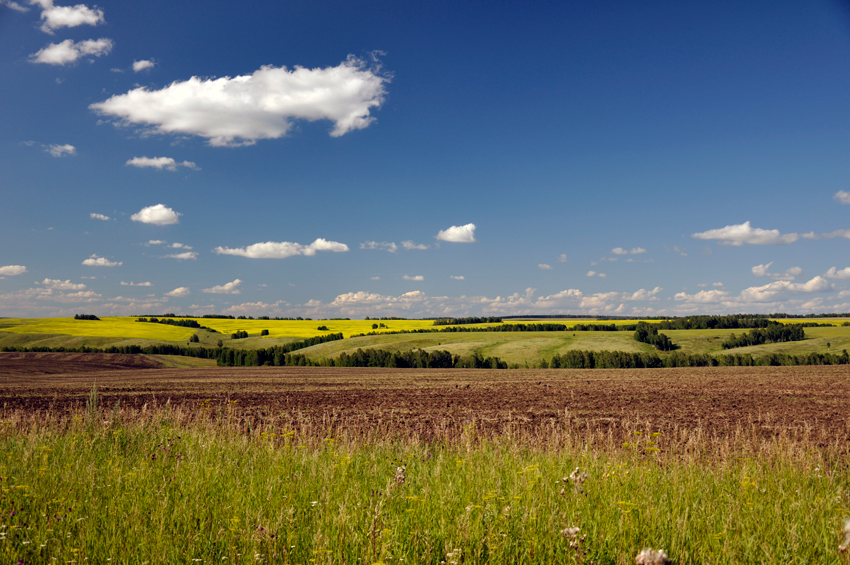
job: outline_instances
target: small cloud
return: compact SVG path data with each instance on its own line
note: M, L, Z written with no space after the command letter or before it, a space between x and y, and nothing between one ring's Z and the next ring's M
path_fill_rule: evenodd
M594 277L605 278L606 274L597 272L592 270L591 270L587 272L586 276L589 277Z
M110 267L121 266L124 262L114 262L110 261L104 257L100 257L95 254L94 253L91 257L83 261L82 265L88 266L105 267Z
M839 270L835 267L831 267L825 274L824 276L829 279L836 279L843 280L850 279L850 267Z
M217 294L240 294L241 291L237 288L242 282L240 279L235 279L234 281L227 283L223 285L219 285L206 289L202 289L202 292L206 293Z
M381 277L377 276L373 276L369 279L375 281L380 280Z
M850 204L850 192L841 190L835 193L833 197L836 201L842 204Z
M457 276L453 275L449 277L454 280L465 280L465 277L463 276Z
M162 240L149 240L149 242L145 244L146 246L157 245L163 245L167 243L166 241Z
M728 225L722 228L692 234L693 238L705 240L717 240L720 245L742 246L744 244L763 245L784 245L796 242L800 238L798 233L781 234L778 230L766 230L758 228L752 228L750 222L748 221L739 225Z
M618 247L613 249L612 248L611 252L616 255L624 255L629 254L627 253L629 252L622 248Z
M106 38L102 38L97 40L87 40L76 43L69 39L57 44L51 44L35 53L29 56L30 62L58 66L69 65L75 63L80 59L87 56L98 57L108 54L111 50L113 46L112 40Z
M49 153L52 156L57 157L61 157L69 155L76 155L76 149L73 145L67 144L60 145L56 144L52 144L54 145L45 146L45 151Z
M385 242L367 241L360 244L360 249L381 250L385 250L391 253L397 253L398 246L393 242Z
M148 287L152 286L152 282L146 282L136 283L131 281L130 283L122 281L120 283L121 286L142 287Z
M184 297L190 295L190 289L187 287L179 287L163 295L171 297Z
M647 252L646 249L639 247L632 248L630 251L620 247L618 247L611 250L611 253L618 255L639 254L643 254Z
M643 254L647 252L647 250L643 248L639 247L635 247L630 250L631 255L632 254Z
M169 225L179 223L179 218L182 214L171 209L162 204L155 205L144 208L137 213L131 216L131 220L138 222L157 225Z
M83 25L97 25L105 22L103 11L97 8L92 9L83 4L79 4L74 6L53 6L53 0L30 0L30 4L37 4L42 8L41 19L43 23L40 30L52 35L54 30L67 27L75 27Z
M552 266L548 264L544 263L540 263L539 265L538 263L538 268L542 270L552 270Z
M20 12L27 12L28 8L25 7L12 0L0 0L0 6L6 6L13 10Z
M686 249L677 247L678 246L674 246L672 251L682 256L687 256L687 254Z
M712 286L718 288L722 288L725 286L724 283L720 282L716 282L712 283Z
M782 273L772 273L768 271L773 262L769 263L755 266L751 269L752 274L758 277L768 277L774 279L774 280L787 281L793 280L802 273L802 269L799 267L793 267Z
M176 171L178 167L191 168L189 169L199 170L199 167L193 162L188 161L178 162L174 159L169 157L134 157L126 161L125 165L140 168L152 168L161 170Z
M561 254L558 259L558 262L565 263L568 261L568 258L566 254Z
M112 219L108 216L102 214L96 213L90 213L90 218L104 221L108 221Z
M152 68L155 66L155 62L152 60L142 60L138 61L134 61L132 67L134 72L138 73L144 70Z
M404 280L413 281L422 281L424 280L424 276L420 275L412 276L408 275L404 275L403 278Z
M402 246L407 250L424 250L429 249L430 246L425 244L418 244L410 240L402 241Z
M46 278L42 281L36 283L55 290L74 290L78 291L86 289L86 285L81 283L73 283L69 280L64 281L57 279L50 279Z
M193 249L192 247L181 243L174 243L170 245L171 248L180 249L184 249L189 250Z
M436 237L436 239L449 242L462 243L470 243L475 242L474 233L476 229L476 225L471 223L463 226L452 226L444 230L440 230Z
M319 251L344 252L349 251L348 245L319 238L307 246L296 243L288 242L272 242L258 243L241 248L216 247L213 251L218 254L241 256L251 258L273 258L282 259L297 255L312 256Z
M186 252L174 254L166 255L165 258L171 258L181 260L196 260L199 253L192 251L188 251Z
M0 276L15 276L23 274L28 272L26 267L22 265L9 265L0 267Z

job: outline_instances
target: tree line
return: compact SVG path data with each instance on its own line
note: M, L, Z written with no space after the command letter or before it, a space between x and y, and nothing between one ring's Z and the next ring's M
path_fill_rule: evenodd
M747 354L727 354L714 356L706 354L687 354L677 351L663 357L653 353L637 353L618 351L597 351L571 350L555 356L549 361L541 360L539 368L589 369L657 368L686 367L745 366L796 366L819 365L843 365L850 364L850 356L845 349L841 354L814 352L802 355L775 353L757 357Z
M313 360L301 354L266 350L228 350L222 351L217 360L219 366L303 366L348 367L423 368L468 368L507 369L508 363L494 357L485 357L477 353L470 356L454 355L447 351L427 351L419 349L403 351L391 351L379 349L359 349L351 353L343 353L336 357Z
M99 317L95 315L85 314L76 314L74 317L75 320L81 320L100 321Z
M724 350L733 348L764 344L765 343L779 343L791 341L801 341L805 339L805 333L801 324L784 325L780 324L773 324L764 328L758 329L753 329L744 334L737 336L733 333L728 340L724 341L721 345Z
M657 350L664 351L671 351L678 348L669 338L666 334L658 332L658 325L641 322L637 326L634 336L634 340L653 345Z
M433 325L438 326L452 325L471 324L496 323L502 323L502 317L464 317L462 318L438 318L433 321Z
M197 321L190 319L173 319L169 318L159 319L155 317L148 318L140 317L135 322L156 323L176 326L201 329L202 327Z

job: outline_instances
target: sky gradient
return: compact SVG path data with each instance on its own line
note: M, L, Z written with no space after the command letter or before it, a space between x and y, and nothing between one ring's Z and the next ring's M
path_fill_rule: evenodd
M0 316L123 315L165 313L330 317L553 314L682 315L696 313L849 312L850 296L850 9L839 1L594 3L436 2L125 2L71 3L0 0L0 311Z

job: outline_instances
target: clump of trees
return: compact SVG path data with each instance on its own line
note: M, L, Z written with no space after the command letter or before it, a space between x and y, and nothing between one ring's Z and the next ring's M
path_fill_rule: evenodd
M269 330L267 329L263 329L260 334L262 338L262 336L268 336L269 334Z
M189 319L172 319L168 318L164 319L159 319L155 317L149 318L140 317L136 320L137 322L156 323L176 326L194 328L200 329L202 327L197 321Z
M650 344L660 351L672 351L678 347L671 341L667 335L658 332L658 327L657 325L640 322L634 334L634 339L637 341Z
M196 334L192 334L194 335L190 336L189 341L191 343L197 343L200 341L198 335Z
M464 317L462 318L440 318L434 320L433 325L437 326L446 325L477 324L488 323L502 323L502 317Z
M234 340L239 339L247 338L249 336L248 332L242 330L238 330L234 333L232 333L230 337Z
M329 331L328 327L324 325L317 327L318 331Z
M721 345L723 349L728 349L756 345L760 345L766 343L779 343L791 341L800 341L805 339L805 333L802 325L798 324L786 325L773 323L764 328L751 330L745 334L737 336L733 333L728 340L724 341Z
M76 314L74 317L75 320L85 320L100 321L100 318L95 315L85 314Z

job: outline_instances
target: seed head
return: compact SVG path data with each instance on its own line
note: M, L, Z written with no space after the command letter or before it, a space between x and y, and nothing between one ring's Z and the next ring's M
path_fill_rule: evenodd
M636 556L636 565L667 565L672 563L663 549L657 550L657 551L650 548L645 548Z

